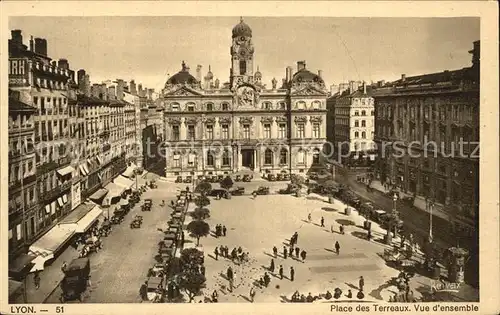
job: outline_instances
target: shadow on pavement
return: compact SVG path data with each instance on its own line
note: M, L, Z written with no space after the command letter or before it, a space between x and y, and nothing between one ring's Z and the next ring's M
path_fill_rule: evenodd
M324 248L325 250L329 252L336 253L335 250L329 249L328 248Z
M329 207L322 207L321 209L328 212L337 212L337 210L333 208Z
M264 251L263 253L268 256L272 258L281 258L282 256L281 257L278 253L277 257L276 257L273 255Z
M352 235L360 239L367 240L367 233L364 232L354 231L350 233L352 234L350 235Z
M348 287L357 291L360 289L356 286L350 283L346 282L345 283Z
M342 225L347 226L356 225L354 224L356 223L351 220L341 219L337 219L336 221L337 223Z
M384 283L377 288L371 291L368 295L373 297L379 300L383 300L383 299L381 295L381 291L388 288L392 286L392 285L388 283Z
M289 303L292 301L284 295L281 295L280 298L282 303Z

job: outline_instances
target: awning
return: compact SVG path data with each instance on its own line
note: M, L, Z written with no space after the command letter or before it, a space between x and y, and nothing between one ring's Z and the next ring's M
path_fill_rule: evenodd
M47 205L45 205L45 212L46 214L50 214L51 212L51 205L49 204Z
M110 205L113 203L111 202L113 198L121 197L121 196L125 190L126 189L122 186L118 185L114 183L110 183L105 187L108 191L108 193L106 196L103 201L103 205Z
M134 182L129 179L120 175L114 179L113 182L114 183L120 186L121 186L126 189L130 189Z
M129 203L130 202L126 199L121 199L119 205L122 206L127 206Z
M57 200L58 203L60 207L63 207L64 203L62 198L60 196Z
M61 176L65 176L72 173L74 170L75 169L71 166L67 166L61 169L57 170L57 173Z
M54 257L54 253L59 249L72 237L74 233L74 229L64 224L57 224L33 244L29 249L30 253L37 256L33 261L34 265L30 271L42 270L44 269L44 265L46 261Z
M92 224L102 213L102 208L101 208L93 203L83 203L78 206L67 216L62 220L61 220L60 224L69 228L73 229L74 232L79 233L84 233Z
M36 256L28 254L20 254L16 259L8 263L9 269L9 276L11 276L15 278L18 277L22 278L24 273L28 271L32 268L33 264L32 262L36 257Z
M82 165L79 166L79 167L81 175L84 176L86 176L88 174L85 170L84 166Z
M127 178L131 178L134 174L135 167L131 166L130 166L122 173L122 177L123 176Z
M98 164L98 165L102 164L102 159L98 156L96 156L96 160Z
M108 192L108 190L104 188L102 188L98 190L89 197L92 200L99 200L105 196Z
M63 203L67 203L68 202L67 195L68 194L64 194L62 197L63 201Z
M87 165L85 164L83 164L83 167L86 173L87 176L89 173L90 173Z
M85 215L82 219L77 222L77 227L76 225L75 233L84 233L101 215L103 211L99 206L95 206L92 210Z

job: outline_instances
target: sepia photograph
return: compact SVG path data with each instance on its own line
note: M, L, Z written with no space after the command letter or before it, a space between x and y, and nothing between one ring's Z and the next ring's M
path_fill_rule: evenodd
M2 104L9 103L3 118L2 183L8 195L2 195L5 235L3 282L7 282L9 311L27 314L18 305L55 304L51 312L64 313L63 305L114 303L327 303L324 312L345 312L366 304L371 312L435 311L476 312L485 286L480 283L480 262L485 265L480 247L480 216L488 216L480 191L485 184L479 163L484 163L483 106L481 17L477 16L412 17L257 16L242 9L229 15L208 16L193 14L154 16L53 16L9 15L2 38L3 66ZM490 219L498 223L498 204L489 203ZM428 302L441 303L444 309L425 309ZM498 154L493 159L493 170L498 172ZM497 116L498 108L490 108L487 112Z

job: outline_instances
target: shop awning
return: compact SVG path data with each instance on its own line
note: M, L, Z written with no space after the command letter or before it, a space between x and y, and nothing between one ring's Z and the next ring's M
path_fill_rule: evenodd
M114 183L126 189L124 190L130 189L134 182L129 179L120 175L114 179L113 182Z
M86 173L87 176L89 173L90 173L88 168L87 164L83 164L83 167Z
M64 245L73 235L75 230L70 227L64 224L57 224L33 244L29 249L30 253L37 256L33 261L34 265L30 271L42 270L44 269L44 265L46 261L54 257L54 253Z
M130 202L126 199L121 199L119 205L122 206L127 206L129 203Z
M75 169L71 166L67 166L61 169L57 170L57 173L61 176L65 176L72 173L74 170Z
M100 207L96 205L93 209L86 214L83 218L76 223L75 233L82 233L86 232L89 227L100 217L103 211Z
M63 207L64 203L62 197L59 197L57 200L58 203L60 207Z
M79 167L81 175L83 176L87 176L88 174L85 169L83 165L80 165Z
M122 177L123 176L127 178L129 178L133 177L135 168L136 167L130 166L122 173Z
M96 159L99 165L102 164L102 159L98 156L96 156Z
M105 187L108 191L108 192L103 201L103 205L111 205L112 198L113 199L118 197L122 197L121 196L125 190L126 189L122 186L118 185L114 183L110 183Z
M60 222L60 224L72 229L77 233L84 233L102 213L103 209L93 203L83 203L78 206L67 216Z
M32 262L36 257L35 255L25 254L21 254L15 259L8 264L9 268L9 276L11 276L15 278L19 277L19 278L23 277L23 273L27 272L31 269L34 264Z
M98 190L89 197L90 199L96 201L94 200L99 200L103 198L108 192L108 190L104 188L102 188Z

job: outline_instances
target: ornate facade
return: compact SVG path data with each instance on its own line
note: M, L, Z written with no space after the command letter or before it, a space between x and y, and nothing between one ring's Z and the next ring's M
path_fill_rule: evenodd
M169 78L166 83L161 96L164 109L164 133L167 177L227 174L247 170L263 173L296 172L304 173L320 165L320 156L326 137L326 102L327 92L320 72L316 74L306 69L305 61L298 61L297 71L293 76L291 67L286 68L286 77L279 88L276 79L272 79L272 88L267 88L262 82L262 73L258 70L254 73L254 47L252 41L252 29L242 21L232 29L232 45L230 49L230 58L231 64L229 82L220 85L219 80L213 81L213 75L210 70L204 78L204 84L189 73L187 65L183 62L181 71Z

